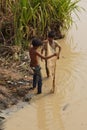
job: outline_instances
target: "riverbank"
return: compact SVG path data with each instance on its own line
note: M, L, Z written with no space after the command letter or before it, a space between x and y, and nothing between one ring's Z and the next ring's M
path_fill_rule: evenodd
M11 53L12 51L8 46L7 49L5 45L4 49L1 48L1 45L0 48L0 122L4 120L9 114L20 109L24 107L26 103L30 101L28 100L31 100L31 91L30 93L29 89L32 85L32 75L33 73L29 66L29 57L28 52L20 53L19 58L20 59L18 59L17 55L15 59L14 54L15 53ZM4 51L2 51L3 49Z

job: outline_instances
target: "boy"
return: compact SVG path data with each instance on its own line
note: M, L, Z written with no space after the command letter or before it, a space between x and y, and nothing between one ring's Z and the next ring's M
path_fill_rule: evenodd
M34 71L33 78L33 88L32 89L36 88L36 85L38 85L38 90L37 94L40 94L42 91L42 83L41 68L39 62L39 58L41 58L45 60L50 59L52 57L57 56L57 54L56 53L50 56L45 57L38 53L37 49L38 51L38 49L42 44L42 42L38 39L34 38L32 41L32 47L29 48L29 52L30 58L31 59L30 66L33 70Z
M58 44L57 41L54 40L55 36L55 35L54 31L50 31L48 34L48 36L47 40L44 40L43 42L43 46L41 52L42 55L44 50L45 52L45 56L48 56L49 52L50 49L51 53L51 54L55 53L57 48L58 49L59 49L57 57L57 59L59 59L60 51L61 53L61 48ZM48 63L46 59L45 61L45 65L47 77L49 77L50 73L49 69L48 68Z

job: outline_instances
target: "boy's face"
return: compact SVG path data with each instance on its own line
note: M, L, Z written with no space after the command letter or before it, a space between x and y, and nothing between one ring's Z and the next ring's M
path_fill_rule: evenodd
M48 38L49 42L52 42L53 40L53 38L49 37Z
M41 50L41 46L36 47L37 50L40 51Z

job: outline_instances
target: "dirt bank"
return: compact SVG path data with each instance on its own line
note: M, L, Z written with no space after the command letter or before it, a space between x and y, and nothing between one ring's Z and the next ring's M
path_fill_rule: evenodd
M32 72L30 68L29 67L29 59L28 52L26 52L18 54L19 55L15 57L14 54L16 53L12 53L12 50L5 47L4 48L3 46L4 50L3 52L0 46L0 110L4 110L11 107L12 105L16 105L19 101L26 101L26 96L29 92L29 88L31 87L32 83Z

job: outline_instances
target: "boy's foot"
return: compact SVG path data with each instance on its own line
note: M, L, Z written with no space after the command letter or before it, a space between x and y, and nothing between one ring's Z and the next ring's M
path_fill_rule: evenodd
M51 88L50 93L54 93L54 90L52 89Z
M34 90L36 88L30 87L29 90Z
M37 92L37 94L41 94L41 92Z
M47 67L46 70L47 77L48 79L50 75L49 70Z
M49 78L49 75L47 75L47 78Z

